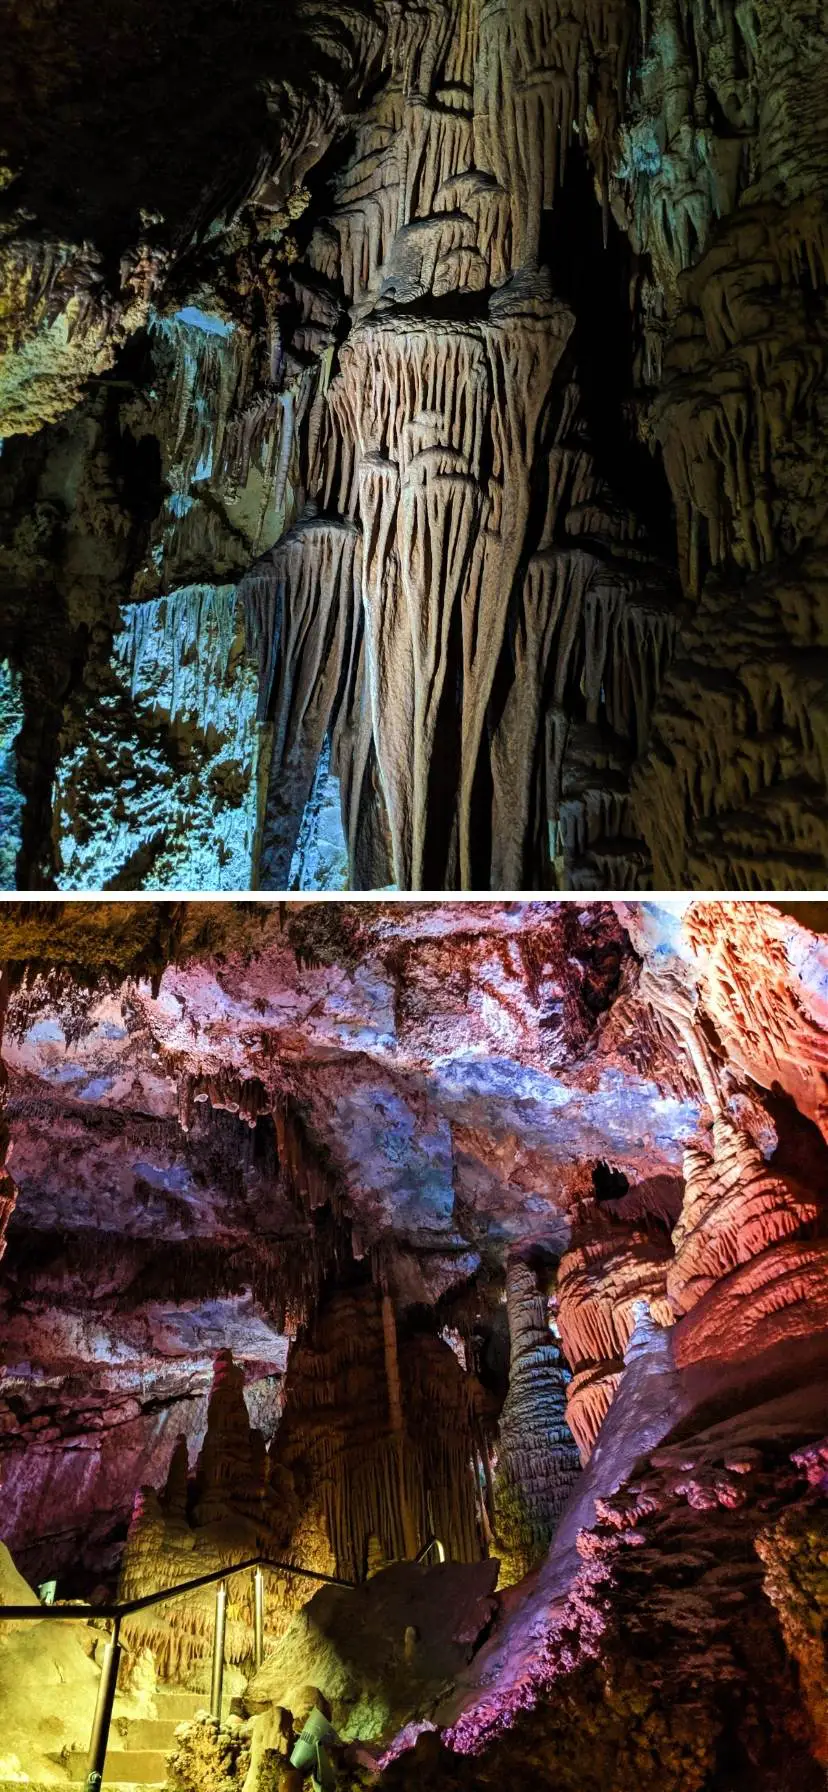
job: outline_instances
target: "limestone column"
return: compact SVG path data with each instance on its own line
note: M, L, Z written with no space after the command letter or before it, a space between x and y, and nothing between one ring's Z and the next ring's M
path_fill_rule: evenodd
M392 1300L388 1292L382 1291L382 1316L390 1427L395 1449L399 1490L400 1508L406 1559L413 1560L418 1550L418 1532L409 1499L405 1471L405 1424L399 1366L396 1321Z
M567 1375L560 1352L550 1332L545 1299L539 1292L535 1272L517 1257L507 1264L506 1294L510 1336L510 1366L509 1387L500 1422L498 1461L495 1479L495 1548L501 1560L501 1584L512 1584L537 1563L551 1543L558 1519L580 1468L578 1452L565 1418Z

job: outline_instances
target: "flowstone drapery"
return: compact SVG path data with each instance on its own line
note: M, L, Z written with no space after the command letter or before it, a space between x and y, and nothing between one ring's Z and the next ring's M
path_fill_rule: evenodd
M132 214L86 180L84 241L74 242L23 117L10 136L2 216L0 332L0 665L11 695L0 748L11 833L2 875L27 887L492 888L821 887L825 856L824 538L826 30L812 6L628 0L356 0L347 8L292 0L276 44L240 0L247 31L223 21L251 90L249 131L216 144L207 183L195 146L177 170L165 156L165 206L150 202L158 181L136 151ZM129 33L114 58L132 93ZM50 39L50 82L63 60Z

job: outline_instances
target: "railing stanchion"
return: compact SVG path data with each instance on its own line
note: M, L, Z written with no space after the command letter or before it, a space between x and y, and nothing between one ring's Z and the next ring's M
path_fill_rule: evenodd
M261 1567L257 1567L254 1576L254 1660L256 1669L261 1667L264 1655L264 1577Z
M120 1621L117 1617L113 1624L112 1636L105 1648L89 1751L85 1784L85 1792L100 1792L106 1756L121 1653L119 1638Z
M217 1588L216 1601L211 1697L211 1714L220 1723L221 1717L225 1646L227 1590L226 1584L222 1581Z

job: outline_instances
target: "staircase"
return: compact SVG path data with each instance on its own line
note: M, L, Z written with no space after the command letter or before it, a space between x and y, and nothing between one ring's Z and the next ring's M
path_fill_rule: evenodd
M167 1777L167 1756L175 1748L175 1728L209 1706L209 1695L159 1691L156 1696L157 1717L153 1719L113 1717L103 1779L103 1787L147 1787L164 1785ZM75 1749L62 1761L71 1780L82 1783L86 1778L86 1753Z

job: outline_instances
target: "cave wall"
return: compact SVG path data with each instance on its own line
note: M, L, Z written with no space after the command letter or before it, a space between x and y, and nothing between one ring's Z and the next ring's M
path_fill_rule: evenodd
M6 1121L13 1146L6 1175L1 1459L8 1538L30 1572L71 1565L86 1537L82 1576L107 1581L119 1559L135 1485L160 1482L173 1441L184 1432L193 1458L202 1444L215 1351L232 1348L254 1424L272 1440L282 1411L290 1340L317 1314L322 1293L346 1273L388 1292L401 1321L400 1374L405 1370L408 1326L423 1309L477 1380L483 1404L474 1422L475 1516L462 1519L466 1537L497 1530L497 1479L509 1480L508 1421L499 1469L493 1431L510 1383L501 1294L510 1252L548 1268L563 1364L555 1368L553 1336L526 1335L526 1366L540 1349L554 1380L542 1412L521 1398L518 1348L513 1403L562 1454L561 1496L575 1462L569 1432L588 1465L607 1427L642 1304L664 1335L685 1396L709 1401L737 1375L762 1383L815 1372L820 1349L811 1319L824 1306L824 939L769 905L690 904L682 916L651 905L625 905L626 935L613 908L546 904L432 908L314 910L183 906L8 907L4 924L12 993L5 1039ZM556 1486L535 1485L536 1451L522 1418L513 1437L517 1493L533 1512L521 1559L533 1557L560 1514ZM367 1540L348 1535L347 1555L361 1565Z
M411 1651L428 1694L383 1700L383 1671L360 1767L384 1784L487 1785L518 1769L550 1787L661 1782L679 1792L794 1792L824 1779L826 1396L826 936L775 904L675 903L344 906L315 920L308 908L163 906L11 904L2 917L6 1184L0 1451L3 1529L32 1581L58 1572L62 1595L119 1587L128 1596L266 1554L268 1635L279 1673L256 1681L263 1700L299 1683L291 1671L318 1657L335 1687L344 1590L299 1620L308 1592L295 1567L356 1579L373 1591L358 1604L397 1623L388 1684ZM151 1657L162 1684L207 1690L214 1595L200 1598L128 1620L125 1695L137 1694ZM434 1573L409 1561L434 1533L446 1547L458 1609L440 1611L452 1665L437 1677L399 1614L428 1595ZM228 1682L239 1693L252 1674L252 1578L231 1585Z
M75 0L63 20L40 17L29 44L41 64L13 108L3 205L0 612L8 887L98 888L819 888L825 854L821 433L825 400L824 23L805 0L791 22L782 6L599 0L439 0L417 7L386 0L286 9L278 43L245 3L232 18L181 19L182 51L200 104L216 43L234 79L209 101L216 128L213 166L204 171L191 111L176 119L177 164L147 134L118 196L88 169L97 122L85 120L69 162L87 175L81 243L72 236L70 189L53 177L52 87L73 118L72 70L85 64L86 0ZM129 10L111 52L113 92L126 91L122 140L142 81L160 98L170 24L161 8L149 67ZM12 7L12 67L26 60L26 32Z

